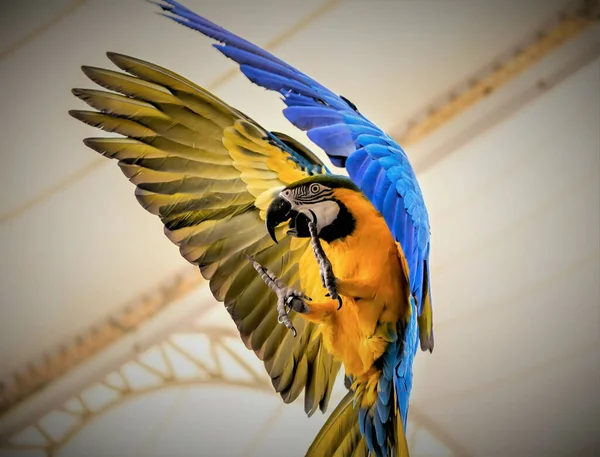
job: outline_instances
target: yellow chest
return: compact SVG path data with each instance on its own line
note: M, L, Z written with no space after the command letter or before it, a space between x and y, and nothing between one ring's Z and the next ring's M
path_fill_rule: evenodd
M341 240L336 240L330 244L322 242L323 248L332 265L335 276L341 280L355 281L368 284L376 290L366 298L358 297L342 296L343 304L340 310L330 313L319 326L326 349L343 363L346 373L355 376L367 375L371 371L373 364L384 352L389 340L389 323L395 324L406 310L408 293L397 246L384 220L368 202L357 201L347 205L352 210L356 220L356 228L353 234ZM318 265L312 252L309 248L300 261L301 283L302 290L316 301L326 300L326 292L321 283Z

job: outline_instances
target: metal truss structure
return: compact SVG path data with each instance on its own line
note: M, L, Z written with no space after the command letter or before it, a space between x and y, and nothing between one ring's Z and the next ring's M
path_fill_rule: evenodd
M155 290L133 302L126 304L121 312L104 321L51 352L47 353L40 359L31 363L28 367L0 380L0 414L7 412L10 408L37 392L73 368L96 354L124 336L133 332L155 315L189 293L203 283L203 279L196 268L189 267L176 276L161 284Z
M61 406L46 412L33 423L9 438L0 450L0 456L3 452L13 457L38 455L42 457L58 457L62 448L83 429L99 416L122 405L130 399L152 393L162 389L180 386L223 386L262 391L276 396L261 363L242 343L235 329L192 325L184 331L172 334L165 340L140 353L137 357L75 395ZM435 425L430 423L414 408L409 423L409 442L418 455L419 436L435 440L448 451L448 455L466 455L450 438L435 430ZM262 436L256 436L255 440L260 441ZM298 405L290 405L285 407L294 408Z
M600 0L580 0L572 2L519 46L505 53L492 61L478 73L473 75L466 81L445 94L407 121L405 125L396 129L394 136L403 147L412 145L420 141L502 87L556 49L597 23L600 18Z

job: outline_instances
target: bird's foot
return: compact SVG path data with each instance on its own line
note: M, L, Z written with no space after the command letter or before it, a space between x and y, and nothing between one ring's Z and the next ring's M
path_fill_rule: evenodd
M272 272L252 258L248 256L248 258L261 278L269 288L275 292L278 298L276 309L278 314L278 323L285 325L292 333L295 338L297 334L289 315L291 309L299 313L307 313L309 309L304 300L313 300L305 294L295 289L289 287Z
M309 221L308 226L311 237L311 245L319 266L321 279L323 286L328 292L327 296L338 301L338 311L342 305L342 299L338 294L336 285L337 283L337 279L334 274L331 263L327 257L321 245L316 224L312 221Z

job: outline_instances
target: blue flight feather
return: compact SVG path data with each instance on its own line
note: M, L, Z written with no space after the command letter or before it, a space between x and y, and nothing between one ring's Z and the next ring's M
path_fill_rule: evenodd
M343 158L345 159L355 150L354 143L347 125L343 124L335 124L315 128L308 131L309 138L316 144L325 150L330 151L328 155L338 158Z
M359 408L359 418L358 416L359 423L359 428L361 435L365 435L366 419L367 414L367 410L363 408Z
M416 305L414 299L410 298L412 311L410 319L406 324L402 332L402 337L401 354L396 358L399 362L395 370L395 376L394 381L404 428L406 430L409 405L409 399L412 386L412 371L413 361L419 344L418 329L416 317Z
M373 426L372 422L366 422L365 425L365 430L364 435L367 445L370 450L374 450L373 433Z
M241 64L240 68L243 74L249 78L253 82L267 89L278 91L283 90L290 91L294 91L299 94L308 97L314 97L319 95L311 88L295 80L290 79L280 75L266 71L260 69L246 64Z
M375 432L377 443L380 447L385 441L387 435L385 425L381 420L380 416L376 413L373 420Z
M380 176L384 174L384 170L373 160L368 166L363 175L362 181L363 181L361 188L364 194L371 200L373 199L374 192L376 188L376 185Z
M378 145L389 146L390 144L385 138L379 135L373 134L363 134L358 136L356 140L358 144L362 146L367 145L367 146L374 145Z
M376 403L377 413L382 423L386 423L389 419L390 407L390 403L389 401L390 397L388 394L387 399L381 394L384 392L391 392L390 386L388 380L385 390L380 389L380 397L378 402Z
M314 107L314 101L312 98L297 94L291 93L287 93L289 94L284 94L283 101L288 107L298 107L302 106L309 107Z
M340 112L326 107L302 106L291 106L283 110L283 114L290 122L302 130L310 130L319 127L327 126L341 123L345 120Z
M381 132L377 129L371 126L362 124L355 123L357 124L348 124L354 140L355 140L361 135L365 135L367 134L374 135Z
M308 81L310 81L307 77L279 63L257 55L242 49L227 45L213 44L214 47L227 57L242 65L247 65L264 71L269 73L276 74L284 78L288 78L304 84Z

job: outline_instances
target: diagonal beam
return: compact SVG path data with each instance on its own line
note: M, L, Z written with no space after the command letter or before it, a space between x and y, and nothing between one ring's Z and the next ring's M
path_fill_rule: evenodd
M57 349L48 353L39 360L30 364L28 368L16 372L0 380L0 416L36 392L51 384L54 380L67 373L78 365L117 341L126 335L132 333L150 319L199 287L204 281L197 269L191 267L187 269L146 296L126 305L123 311Z
M399 127L393 136L404 147L415 144L431 134L479 102L485 99L556 49L597 23L600 17L600 0L580 0L570 4L531 37L527 39L519 46L493 61L477 74L445 95L409 120L404 127Z
M77 392L103 378L109 372L136 358L139 354L191 321L196 319L214 307L216 303L208 287L202 287L203 280L196 284L200 275L194 268L185 278L185 282L171 290L172 294L166 294L163 307L159 307L153 312L149 314L138 313L139 319L136 324L119 334L114 341L91 354L83 353L81 358L74 360L68 370L59 371L60 365L52 365L40 384L35 375L31 377L34 385L16 384L7 390L20 396L9 396L6 406L10 405L0 417L0 445L8 437L13 435L30 423L32 417L40 417L43 413L60 407Z

